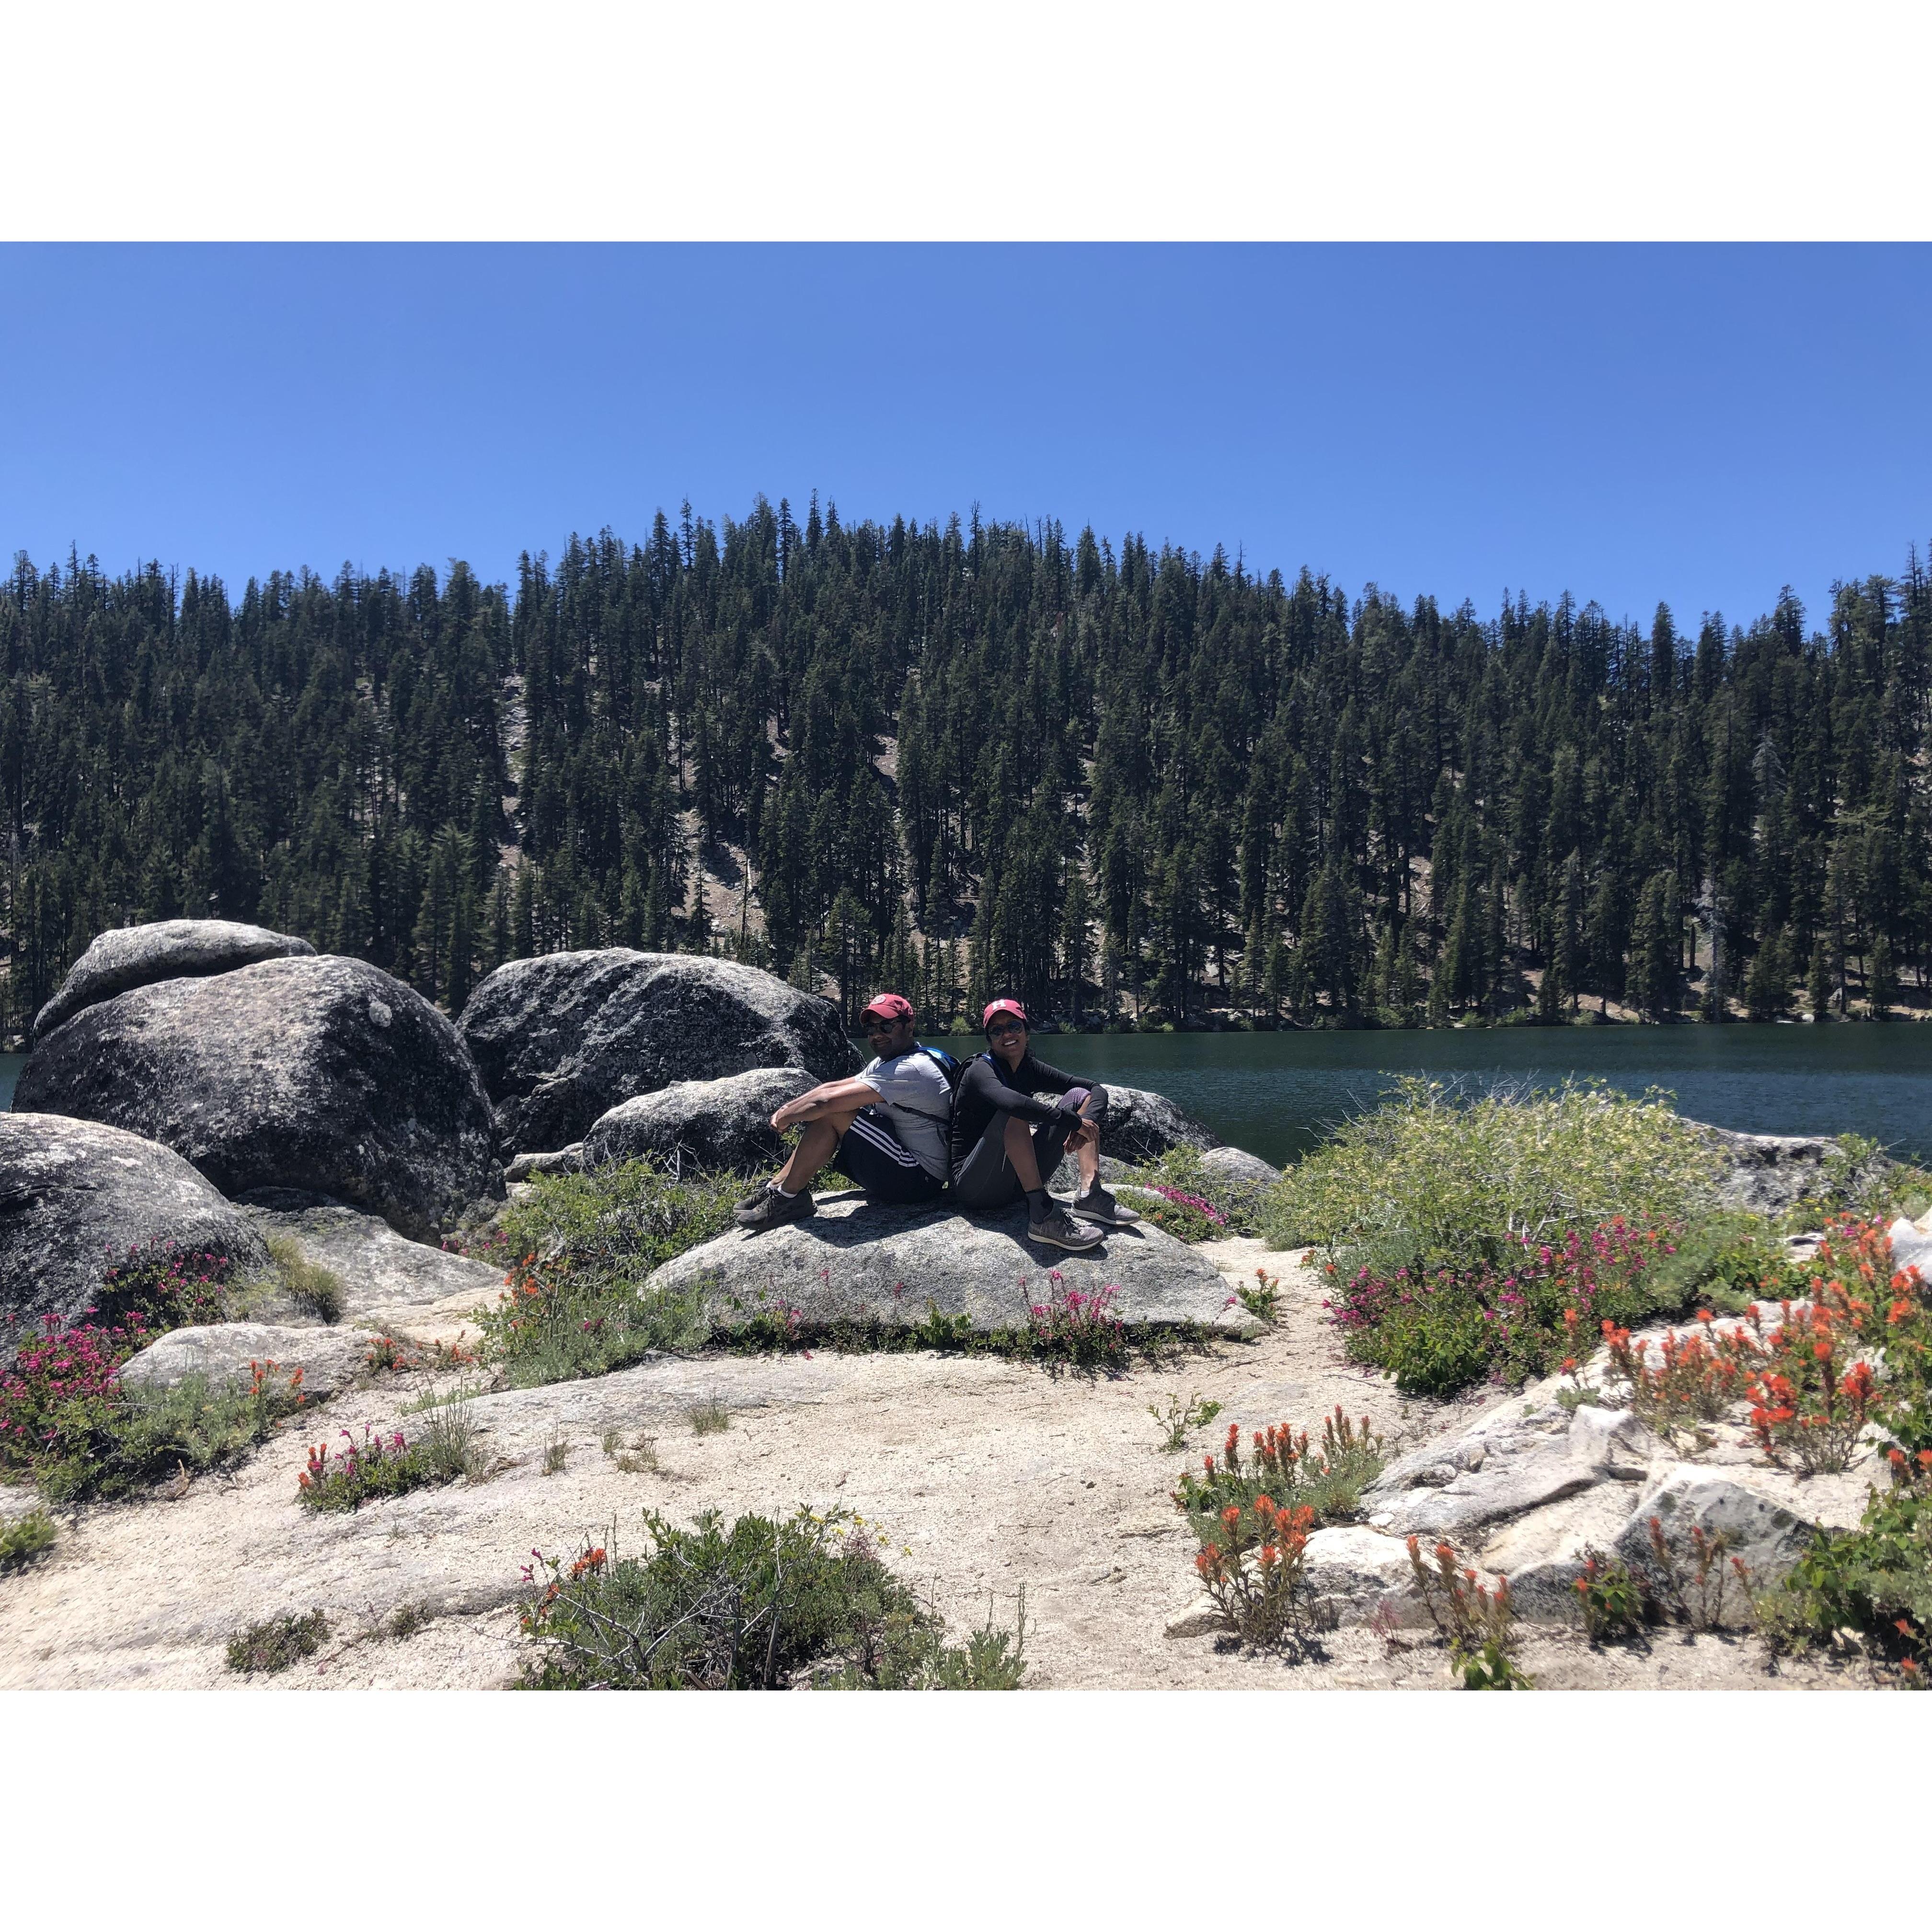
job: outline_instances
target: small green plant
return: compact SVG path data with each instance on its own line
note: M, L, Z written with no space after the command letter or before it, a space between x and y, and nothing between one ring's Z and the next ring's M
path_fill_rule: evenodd
M1220 1511L1217 1522L1204 1534L1195 1564L1204 1588L1232 1630L1246 1642L1261 1646L1302 1646L1309 1637L1310 1605L1306 1576L1305 1546L1315 1524L1315 1512L1306 1505L1278 1506L1263 1492L1246 1508L1231 1503Z
M607 1459L614 1459L622 1450L623 1445L621 1430L614 1426L608 1426L602 1432L600 1443L602 1452Z
M613 1455L618 1469L626 1474L656 1472L660 1466L656 1452L655 1437L640 1431L634 1436L628 1451L620 1446L616 1450L608 1449L606 1453ZM607 1432L607 1436L616 1435L616 1431Z
M1204 1399L1196 1394L1183 1402L1179 1395L1171 1395L1164 1406L1149 1403L1147 1411L1163 1431L1162 1450L1171 1453L1185 1449L1188 1436L1196 1430L1205 1426L1222 1412L1222 1404Z
M1088 1372L1122 1373L1126 1366L1130 1349L1125 1325L1114 1311L1119 1288L1111 1284L1086 1292L1068 1288L1060 1270L1049 1270L1047 1299L1029 1304L1028 1331L1033 1355L1052 1372L1064 1366Z
M561 1472L567 1467L569 1444L554 1424L550 1438L544 1448L542 1464L543 1474L549 1475Z
M1347 1520L1358 1514L1360 1492L1382 1470L1383 1444L1366 1416L1353 1424L1340 1406L1324 1420L1322 1441L1314 1447L1305 1428L1298 1434L1287 1424L1252 1432L1252 1460L1243 1460L1238 1426L1230 1425L1220 1457L1204 1454L1201 1472L1184 1471L1172 1499L1186 1514L1202 1544L1223 1537L1228 1508L1251 1513L1262 1496L1282 1507L1309 1508L1317 1527Z
M1622 1562L1593 1549L1585 1551L1583 1570L1574 1583L1586 1636L1592 1644L1633 1637L1640 1630L1643 1622L1644 1600L1634 1579Z
M495 1307L478 1311L487 1357L499 1365L512 1387L525 1387L604 1373L632 1364L652 1351L689 1349L703 1342L710 1330L700 1288L644 1292L646 1280L657 1266L726 1229L742 1182L728 1175L676 1179L648 1161L634 1161L580 1173L532 1176L529 1193L505 1209L492 1235L476 1250L480 1258L500 1262L506 1269L505 1290Z
M1444 1540L1432 1548L1433 1568L1423 1558L1418 1537L1407 1538L1407 1552L1418 1589L1437 1633L1449 1647L1451 1664L1465 1690L1526 1690L1534 1687L1516 1663L1515 1616L1506 1577L1498 1577L1493 1592L1479 1582L1474 1568L1460 1565L1454 1547Z
M463 1479L477 1480L482 1472L482 1456L474 1441L474 1426L465 1406L452 1406L434 1412L422 1436L411 1444L400 1430L380 1436L368 1424L358 1443L346 1427L338 1432L348 1446L334 1452L326 1444L310 1446L307 1467L298 1477L298 1498L305 1506L324 1511L354 1510L365 1502L402 1494L419 1487Z
M729 1524L714 1510L680 1528L652 1511L644 1516L651 1546L643 1556L614 1560L608 1542L585 1547L571 1564L533 1551L520 1625L538 1648L522 1681L531 1689L771 1689L805 1680L844 1688L1014 1688L1024 1673L1024 1600L1018 1636L988 1625L958 1647L945 1643L943 1624L888 1568L862 1521L844 1510L822 1516L801 1508L787 1520L747 1514Z
M344 1286L339 1274L307 1257L295 1240L283 1235L271 1235L266 1243L285 1292L296 1306L326 1324L338 1322L346 1305Z
M1708 1530L1694 1524L1688 1532L1688 1553L1682 1556L1672 1546L1659 1516L1652 1516L1646 1522L1651 1555L1643 1581L1648 1604L1660 1614L1701 1632L1726 1628L1729 1595L1734 1585L1748 1605L1752 1595L1750 1574L1742 1559L1732 1553L1732 1540L1727 1532Z
M418 1602L404 1604L392 1612L383 1626L383 1634L392 1641L405 1641L428 1627L434 1612L428 1604Z
M324 1612L318 1609L299 1617L290 1614L256 1623L230 1640L226 1649L226 1666L230 1671L246 1674L280 1672L304 1658L314 1655L328 1636L330 1625Z
M1914 1468L1891 1491L1872 1490L1857 1528L1815 1531L1811 1546L1778 1586L1756 1596L1754 1606L1760 1630L1775 1651L1850 1648L1895 1668L1901 1684L1924 1688L1932 1662L1932 1472Z
M52 1547L57 1536L53 1520L44 1508L36 1508L0 1527L0 1570L22 1567L40 1557Z
M1270 1276L1264 1268L1257 1267L1254 1284L1241 1283L1236 1287L1236 1297L1240 1305L1250 1313L1271 1326L1276 1322L1280 1311L1280 1287L1279 1276Z
M686 1419L694 1434L700 1436L723 1432L730 1426L730 1412L728 1407L715 1396L706 1398L690 1406L686 1411Z

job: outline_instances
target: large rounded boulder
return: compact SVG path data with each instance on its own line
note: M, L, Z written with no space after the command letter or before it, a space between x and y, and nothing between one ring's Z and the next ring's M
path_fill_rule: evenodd
M243 1272L268 1265L266 1246L248 1219L179 1155L148 1138L91 1120L17 1110L0 1113L0 1337L50 1314L70 1322L92 1306L110 1269L170 1243L184 1255L210 1255Z
M291 1188L330 1196L380 1215L404 1235L428 1240L449 1227L470 1202L500 1186L490 1106L476 1070L452 1023L410 988L363 961L328 956L274 959L207 978L169 979L89 1006L41 1040L20 1077L17 1106L104 1122L164 1143L231 1198L261 1188Z
M582 1156L586 1166L649 1156L672 1172L747 1172L777 1165L783 1157L782 1137L771 1126L771 1117L779 1108L816 1084L812 1075L800 1067L758 1070L715 1080L682 1082L623 1102L597 1120L584 1138Z
M860 1063L832 1004L760 970L710 957L608 950L552 954L506 964L477 987L458 1022L496 1110L508 1150L554 1150L582 1139L601 1117L623 1102L683 1081L710 1081L760 1068L800 1066L820 1081L856 1073Z
M1108 1106L1100 1148L1102 1155L1132 1165L1154 1160L1174 1148L1187 1147L1208 1150L1221 1144L1212 1131L1184 1112L1174 1102L1158 1093L1106 1082Z
M36 1017L34 1037L43 1038L82 1010L130 990L171 979L208 976L274 958L313 956L314 949L307 940L254 925L218 920L174 920L109 930L94 939Z

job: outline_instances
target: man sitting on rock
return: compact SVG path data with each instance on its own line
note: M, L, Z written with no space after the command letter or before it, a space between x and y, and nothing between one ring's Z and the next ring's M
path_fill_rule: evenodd
M1024 1196L1028 1204L1028 1240L1077 1252L1090 1250L1102 1240L1102 1226L1127 1226L1141 1219L1135 1211L1120 1206L1098 1179L1100 1133L1108 1102L1104 1087L1082 1082L1032 1056L1024 1010L1016 1000L1001 998L985 1007L982 1022L990 1049L970 1062L955 1096L952 1124L954 1196L960 1206L977 1210L1004 1207ZM1082 1226L1048 1193L1046 1183L1068 1150L1076 1154L1082 1183L1070 1215L1102 1226ZM1057 1103L1036 1097L1040 1094L1058 1094Z
M739 1226L756 1232L807 1218L816 1212L810 1184L827 1164L860 1186L872 1201L892 1204L922 1206L937 1200L947 1184L952 1089L940 1061L916 1045L913 1007L901 994L886 992L871 1000L861 1017L876 1057L854 1078L823 1083L777 1109L771 1124L781 1133L801 1123L805 1130L787 1162L775 1178L738 1204L734 1214Z

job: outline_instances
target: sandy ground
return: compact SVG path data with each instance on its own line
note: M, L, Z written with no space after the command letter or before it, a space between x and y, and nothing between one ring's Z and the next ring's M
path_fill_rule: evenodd
M1390 1651L1366 1630L1333 1633L1312 1659L1246 1654L1211 1634L1169 1638L1163 1629L1193 1598L1191 1540L1168 1494L1185 1457L1165 1451L1148 1406L1198 1394L1225 1406L1191 1449L1218 1438L1228 1423L1313 1424L1336 1403L1371 1417L1394 1447L1476 1414L1484 1405L1408 1402L1345 1361L1321 1315L1316 1277L1283 1266L1286 1318L1257 1342L1225 1342L1114 1381L1090 1381L996 1360L926 1354L668 1358L596 1381L480 1396L474 1405L491 1468L486 1478L324 1516L296 1502L306 1442L364 1424L412 1428L403 1408L430 1386L422 1374L390 1376L293 1422L236 1471L136 1502L62 1516L62 1539L49 1557L0 1581L0 1688L489 1688L512 1679L528 1646L516 1628L520 1570L533 1547L569 1556L586 1540L637 1547L641 1512L846 1507L878 1526L897 1566L959 1628L987 1618L1010 1625L1024 1586L1032 1688L1446 1688L1443 1653L1415 1640ZM1754 1640L1658 1636L1648 1648L1592 1652L1577 1634L1530 1631L1522 1664L1544 1688L1766 1688L1850 1684L1862 1680L1823 1666L1770 1667ZM242 1679L224 1667L227 1638L259 1618L321 1607L334 1632L320 1656L272 1678ZM625 1474L600 1447L607 1430L655 1437L658 1469ZM1285 1262L1250 1242L1223 1242L1209 1250L1232 1280ZM396 1609L422 1604L430 1620L406 1640L379 1634ZM731 1411L726 1431L698 1436L688 1412L709 1399ZM565 1467L545 1474L546 1448L565 1444Z

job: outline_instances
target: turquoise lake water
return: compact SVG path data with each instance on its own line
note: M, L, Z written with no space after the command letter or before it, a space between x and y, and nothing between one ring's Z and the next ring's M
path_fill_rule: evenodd
M1853 1024L1823 1027L1766 1025L1160 1035L1064 1035L1039 1040L1042 1057L1070 1070L1166 1093L1226 1140L1280 1163L1298 1157L1336 1120L1372 1102L1397 1073L1556 1084L1568 1076L1598 1078L1634 1094L1653 1086L1670 1090L1683 1113L1733 1130L1771 1133L1853 1132L1871 1136L1903 1156L1932 1166L1932 1025ZM0 1106L10 1106L21 1056L0 1056ZM962 1052L975 1042L944 1042Z

